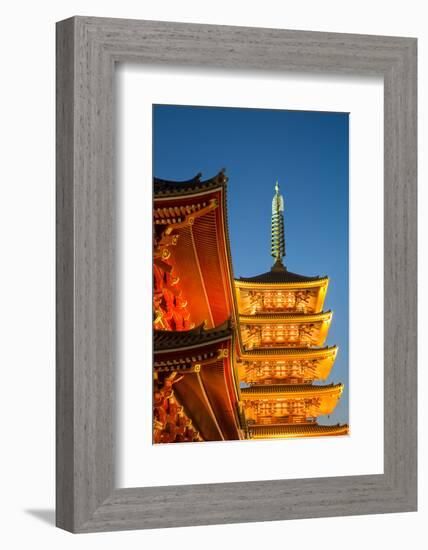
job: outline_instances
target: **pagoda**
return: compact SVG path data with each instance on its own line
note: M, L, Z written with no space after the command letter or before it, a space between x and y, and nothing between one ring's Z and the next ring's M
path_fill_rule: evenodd
M284 202L277 183L272 206L272 239L271 248L274 264L270 271L255 277L234 279L228 233L226 196L228 179L223 170L213 177L203 181L200 174L187 181L173 181L154 178L153 225L153 443L166 443L281 438L347 434L348 426L327 426L316 423L319 416L332 413L343 390L343 385L318 385L327 379L335 361L337 346L324 346L333 312L322 310L328 285L328 277L306 277L288 271L283 263L285 252L284 225Z
M282 262L285 255L284 220L284 201L277 181L272 202L271 237L271 254L275 261L270 271L253 277L235 279L238 333L236 354L240 383L240 404L245 421L247 438L255 439L343 435L348 433L348 425L337 425L331 426L318 423L318 417L332 413L343 391L343 384L319 384L327 379L333 366L338 350L337 346L325 346L333 312L323 310L324 303L329 281L328 277L310 277L290 272Z

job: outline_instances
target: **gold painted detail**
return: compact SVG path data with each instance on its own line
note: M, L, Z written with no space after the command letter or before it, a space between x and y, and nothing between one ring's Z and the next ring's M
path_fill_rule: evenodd
M155 329L166 330L184 330L192 328L193 325L190 319L190 314L187 308L187 300L182 296L182 292L178 285L180 279L178 275L173 273L174 269L172 265L168 261L171 256L171 248L177 245L179 235L166 235L164 231L160 234L155 231L154 238L153 265L154 286L153 291L153 325Z
M241 399L244 404L244 410L248 425L255 424L291 424L316 422L318 416L332 414L343 391L343 384L323 386L294 384L286 385L274 384L269 386L265 385L258 385L245 388L241 388Z
M241 368L241 380L247 384L272 384L276 383L291 384L310 383L317 379L326 380L334 362L335 356L333 355L326 359L297 359L285 361L281 359L272 361L242 361L240 366Z
M245 416L249 425L253 423L264 424L290 424L315 422L318 416L332 413L343 391L343 385L330 386L292 385L286 386L281 385L263 386L259 385L241 389L241 398L244 403Z
M245 414L249 428L254 423L266 425L279 423L290 424L315 422L320 413L321 405L321 399L317 397L302 398L283 400L278 399L246 401L244 405Z
M315 313L316 309L318 292L316 289L285 289L269 290L241 289L239 293L239 311L241 315L249 315L280 312L285 313Z
M182 405L179 402L174 394L173 385L180 381L183 377L174 372L161 381L159 380L159 376L154 376L153 427L153 443L160 443L190 442L203 440L199 432L194 426L191 418L187 416Z
M229 357L229 349L227 348L221 348L217 350L218 352L218 359L225 358Z
M206 202L177 207L160 207L154 210L154 221L155 225L162 225L167 226L165 230L165 235L168 236L172 231L189 225L193 225L196 219L205 215L215 209L219 206L219 201L214 198L208 201L208 205Z
M330 346L332 347L318 348L256 348L246 351L245 350L241 351L240 356L241 360L246 361L265 361L269 360L276 361L281 360L312 359L310 358L319 359L335 358L338 351L338 346Z
M241 325L241 333L243 345L246 350L250 350L253 348L268 347L279 347L283 346L296 347L302 347L319 346L323 345L325 338L319 325L314 323L307 324L283 325Z
M162 360L160 352L158 352L155 357L154 366L156 372L171 372L176 371L185 374L200 371L202 367L218 362L218 356L212 353L186 357L175 360Z
M246 288L269 289L273 290L280 289L304 289L328 286L329 277L323 277L321 278L315 279L312 281L296 282L266 283L254 281L244 281L237 279L234 280L236 288Z
M240 323L253 324L266 324L279 323L283 324L288 323L306 323L323 321L330 322L333 314L332 310L315 314L289 314L285 313L277 314L273 313L256 315L240 315L239 319Z

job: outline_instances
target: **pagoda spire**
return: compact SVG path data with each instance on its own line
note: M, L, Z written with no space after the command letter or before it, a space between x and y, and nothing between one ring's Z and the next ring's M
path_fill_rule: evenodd
M279 191L280 190L278 181L276 181L275 188L275 194L272 201L271 233L271 256L275 259L275 263L271 269L285 269L282 259L285 255L284 219L284 200Z

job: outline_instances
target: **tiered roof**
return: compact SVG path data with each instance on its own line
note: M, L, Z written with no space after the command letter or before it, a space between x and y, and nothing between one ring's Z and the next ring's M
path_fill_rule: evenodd
M241 395L243 399L250 399L254 397L269 399L273 394L277 397L284 396L284 397L292 393L294 398L298 395L304 396L309 395L313 396L332 395L336 395L340 396L343 390L343 384L315 385L308 385L290 384L288 385L276 384L274 385L257 385L244 388L241 389Z
M154 330L154 346L155 352L168 351L185 348L187 349L207 343L218 342L230 338L233 332L231 320L229 319L222 324L210 329L204 329L204 323L188 331L172 331Z
M159 380L175 372L174 394L183 407L204 440L240 439L242 435L240 426L238 386L232 363L232 351L234 347L234 333L229 320L220 326L205 331L202 325L189 331L154 331L154 368Z
M282 324L287 323L301 323L330 322L333 313L330 309L328 311L319 313L311 314L296 312L274 312L258 313L251 315L240 315L240 322L248 324L267 324L278 323Z
M159 252L163 261L171 266L171 274L179 278L179 286L188 303L191 325L196 326L204 323L207 328L213 328L231 317L233 313L233 280L231 272L231 263L226 214L226 186L228 180L223 170L212 178L202 181L200 174L189 180L178 182L155 178L154 183L154 223L159 240Z
M301 437L347 433L347 426L319 426L311 419L303 420L299 407L307 408L311 413L330 414L344 389L342 384L324 386L311 384L311 380L327 378L337 353L337 346L322 348L333 312L322 310L329 277L306 276L291 272L281 263L286 248L281 234L276 234L275 263L270 271L253 277L243 277L233 281L227 223L226 198L227 178L223 170L212 178L203 181L200 173L185 182L154 178L155 273L159 285L154 318L161 320L165 307L170 307L167 322L158 324L161 328L182 327L175 330L154 330L154 370L157 392L168 396L163 402L158 399L157 428L160 441L168 440L168 426L160 421L172 411L177 419L177 440L211 440L277 437ZM243 346L242 331L254 336L254 331L271 331L270 326L291 335L294 347L276 346L274 337L270 346L247 349ZM268 404L272 399L280 402L285 412L275 411L271 422L297 419L300 424L254 424L254 419L266 422L263 405L247 426L245 407L255 399ZM239 377L247 368L249 373L261 363L263 369L248 378L253 385L239 388ZM300 369L308 369L302 383L288 383ZM282 211L276 211L275 226L276 233L283 227ZM174 315L182 315L182 325L174 323ZM235 287L237 291L237 311L235 303ZM264 311L263 304L271 304ZM274 363L282 365L278 371ZM184 431L183 423L189 424Z
M172 181L154 178L154 222L158 260L155 266L164 273L169 291L179 287L179 296L183 298L192 328L188 330L154 330L154 373L159 387L171 380L174 397L180 403L202 440L228 440L243 438L239 405L239 386L233 364L234 334L231 319L234 312L233 301L233 284L226 218L226 190L227 178L223 171L212 178L202 181L200 174L187 181Z
M328 277L312 276L309 277L288 271L283 265L281 269L277 269L273 268L269 271L252 277L240 277L237 281L237 283L265 284L303 283L328 281Z
M329 280L327 276L307 276L289 271L282 262L285 250L283 210L284 202L276 183L272 209L272 252L275 262L270 271L254 276L235 279L239 312L238 320L241 337L237 353L239 358L241 378L245 383L241 389L241 396L251 438L284 437L301 437L323 435L340 435L348 432L348 426L321 426L316 423L316 417L332 413L344 389L343 384L318 385L312 382L321 379L325 380L329 374L337 354L337 347L323 348L332 317L332 312L322 310Z
M309 437L330 436L334 436L347 435L349 428L347 424L343 425L336 424L332 426L315 424L276 424L272 425L260 425L249 427L249 434L251 439L275 439Z
M203 192L227 184L228 179L223 168L218 174L213 177L203 181L201 172L189 180L179 181L175 181L158 178L154 178L153 182L153 186L155 198L158 197L173 197Z

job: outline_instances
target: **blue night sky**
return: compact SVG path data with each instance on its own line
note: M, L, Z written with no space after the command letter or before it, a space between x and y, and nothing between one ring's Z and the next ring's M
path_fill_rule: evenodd
M271 203L277 178L286 205L284 210L286 253L284 263L290 271L305 275L328 275L330 280L324 310L332 309L334 313L326 345L339 345L339 352L328 382L344 382L344 393L331 417L319 417L319 423L331 424L348 422L349 389L348 384L348 177L348 113L343 113L158 105L153 106L153 172L156 177L174 180L187 180L202 171L202 179L208 179L225 167L228 178L228 218L234 276L252 276L268 271L274 262L270 254L270 237Z

